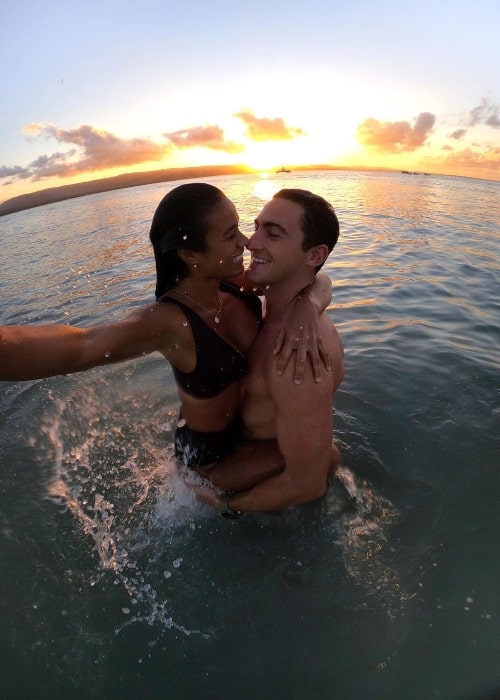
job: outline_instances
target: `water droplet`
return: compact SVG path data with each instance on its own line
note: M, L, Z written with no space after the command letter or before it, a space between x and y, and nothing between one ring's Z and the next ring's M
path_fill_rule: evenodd
M183 240L187 240L188 237L187 234L184 234L182 237Z
M106 351L104 356L107 358L109 358L111 354L110 351Z
M174 560L172 565L173 565L174 568L178 568L180 567L183 560L181 559L183 558L179 558L179 559Z
M130 613L130 609L126 607L124 607L123 606L122 611L124 614L128 614Z
M182 323L184 324L182 325L187 327L188 324L187 321L185 321Z
M167 570L166 569L163 573L164 578L167 579L171 577L171 572Z

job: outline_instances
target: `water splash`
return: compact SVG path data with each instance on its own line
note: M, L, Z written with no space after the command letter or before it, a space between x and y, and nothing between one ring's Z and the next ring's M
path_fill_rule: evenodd
M143 426L136 426L132 437L124 427L126 419L120 412L103 412L102 399L91 392L78 404L78 424L75 420L73 405L53 398L53 409L42 425L41 431L52 454L53 472L47 487L47 498L71 512L84 534L92 543L98 562L96 569L88 575L90 587L112 576L114 585L120 586L131 601L121 609L127 619L116 626L115 635L134 623L160 627L160 634L167 630L174 629L186 635L198 634L208 639L209 633L198 629L191 629L176 620L169 600L165 577L161 577L161 588L158 579L158 567L152 567L150 562L169 555L156 544L161 542L165 527L177 530L191 529L196 518L205 517L204 508L197 504L193 494L179 476L169 450L163 446L165 431L171 430L170 419L158 432L145 430ZM108 416L104 430L102 423L103 414Z
M373 595L381 595L389 613L394 602L399 609L399 603L404 600L398 575L384 561L384 549L387 544L391 526L396 520L398 513L390 501L381 495L366 481L358 481L352 472L345 467L340 467L337 471L336 477L344 487L349 497L351 507L343 510L339 520L336 543L343 547L343 557L347 572L357 584L364 587Z

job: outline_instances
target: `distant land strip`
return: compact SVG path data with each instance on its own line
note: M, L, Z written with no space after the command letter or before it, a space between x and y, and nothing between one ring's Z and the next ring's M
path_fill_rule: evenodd
M68 199L125 188L170 181L236 174L254 174L261 171L242 165L212 165L158 170L154 171L131 173L79 183L50 188L18 196L11 198L0 204L0 216ZM326 165L292 166L293 171L330 170L352 169Z
M18 196L11 198L0 204L0 216L68 199L119 189L175 180L180 180L221 175L251 173L255 171L242 165L201 166L185 168L176 168L145 172L131 173L79 183L50 188Z

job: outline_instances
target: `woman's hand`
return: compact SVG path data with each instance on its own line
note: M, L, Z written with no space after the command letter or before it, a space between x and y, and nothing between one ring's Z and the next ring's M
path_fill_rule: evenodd
M314 376L316 382L321 381L321 372L323 367L330 372L330 359L319 332L319 321L321 313L326 309L331 300L332 293L330 279L324 274L318 274L315 279L314 283L293 300L285 317L284 326L280 331L275 342L273 353L278 356L277 373L282 375L294 351L296 355L294 374L294 383L301 384L304 374L307 354L310 360Z

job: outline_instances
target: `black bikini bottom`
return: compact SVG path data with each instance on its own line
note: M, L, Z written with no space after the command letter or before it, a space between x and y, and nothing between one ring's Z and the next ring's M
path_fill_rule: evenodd
M228 455L235 447L241 436L241 421L237 417L224 430L213 432L202 432L191 429L181 418L175 432L175 457L179 466L193 468L207 465L219 461Z

